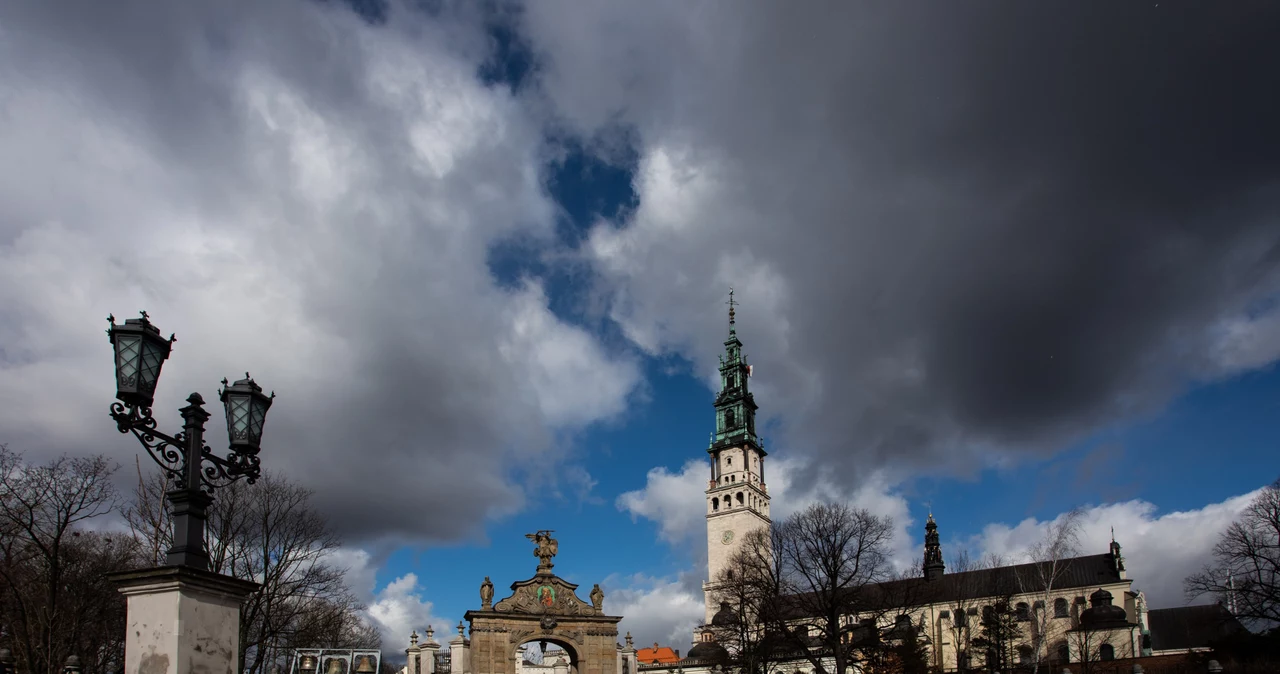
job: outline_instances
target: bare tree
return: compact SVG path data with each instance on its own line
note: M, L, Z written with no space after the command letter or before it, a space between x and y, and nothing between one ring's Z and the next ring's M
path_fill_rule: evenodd
M755 580L760 584L751 609L764 632L761 638L776 652L807 661L817 674L843 674L867 659L867 654L878 647L884 618L907 604L879 585L893 578L887 555L892 535L892 521L843 504L816 504L773 526L767 549L757 540Z
M138 479L132 499L124 509L124 516L133 537L137 541L146 566L162 566L166 564L167 551L172 545L172 519L164 496L173 486L173 482L165 471L151 471L144 474L139 457L135 456L135 469Z
M1017 582L1020 593L1035 597L1034 604L1027 616L1032 624L1030 637L1032 650L1033 672L1037 672L1048 659L1048 642L1055 615L1051 611L1055 597L1079 552L1083 511L1077 508L1062 515L1049 525L1042 537L1029 548L1027 554L1032 564L1018 567Z
M779 591L780 563L770 529L760 528L749 531L723 571L715 579L711 600L720 607L710 627L714 640L729 653L727 666L744 674L769 674L784 655L772 633L766 629L760 617L774 611Z
M86 672L104 672L122 662L125 605L123 597L103 579L103 573L131 568L138 559L129 537L114 537L84 529L84 524L113 510L117 497L109 478L117 468L102 457L59 457L39 465L26 463L21 456L0 444L0 591L0 622L5 628L21 671L42 674L59 673L67 656L74 654L82 658Z
M1280 480L1276 480L1255 498L1237 520L1222 533L1213 551L1213 563L1185 580L1184 585L1187 596L1192 599L1207 595L1215 596L1231 609L1237 618L1258 627L1272 627L1280 623Z
M333 563L332 557L342 543L310 503L312 492L278 474L266 473L254 485L238 482L220 490L208 513L207 543L212 571L259 583L261 588L247 598L241 608L240 643L241 670L253 674L269 671L272 664L283 663L291 649L302 647L378 647L381 637L362 617L363 608L345 583L345 570ZM140 479L134 502L127 512L133 533L142 541L142 548L160 556L168 548L171 532L159 506L168 483L163 479Z
M1081 674L1089 674L1097 669L1102 658L1101 647L1105 642L1104 634L1095 630L1077 629L1067 633L1067 641L1075 652L1077 659L1076 663L1072 665L1073 671L1077 671Z

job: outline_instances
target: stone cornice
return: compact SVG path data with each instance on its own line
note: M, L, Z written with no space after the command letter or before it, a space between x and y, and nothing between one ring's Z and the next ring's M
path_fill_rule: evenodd
M261 588L258 583L211 572L183 566L165 566L153 568L110 573L105 575L117 588L124 595L152 594L167 591L187 589L239 601Z

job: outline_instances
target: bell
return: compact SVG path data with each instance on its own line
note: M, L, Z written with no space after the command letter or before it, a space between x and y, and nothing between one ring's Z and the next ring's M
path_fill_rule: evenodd
M326 674L346 674L347 667L345 661L339 658L332 658L327 661Z
M314 672L317 667L317 658L313 655L305 655L301 657L299 664L299 670L303 672Z
M374 674L377 670L375 664L373 655L364 655L360 657L359 662L355 670L356 674Z

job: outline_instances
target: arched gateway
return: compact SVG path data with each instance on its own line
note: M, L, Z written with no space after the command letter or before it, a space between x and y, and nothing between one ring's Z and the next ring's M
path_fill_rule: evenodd
M557 553L557 541L550 536L551 531L540 531L526 536L537 545L534 553L540 560L535 576L530 579L513 583L510 596L492 604L493 586L487 577L481 587L481 609L467 612L464 617L471 629L468 657L470 674L514 674L518 649L524 644L537 641L553 643L564 649L570 660L570 674L617 674L617 624L622 618L604 615L602 610L603 594L598 585L594 586L588 603L575 596L577 586L553 575L551 558Z

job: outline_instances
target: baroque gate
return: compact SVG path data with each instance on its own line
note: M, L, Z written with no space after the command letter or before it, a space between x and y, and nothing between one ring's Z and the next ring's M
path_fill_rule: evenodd
M537 545L534 554L540 561L534 577L513 583L510 596L493 604L493 586L487 576L481 587L481 609L467 612L464 617L470 625L469 674L514 674L518 649L524 644L535 641L554 643L564 649L569 658L571 674L617 674L617 624L622 618L602 614L603 591L595 584L586 603L575 594L577 587L553 574L551 560L557 553L557 541L549 535L553 532L545 530L525 535Z

